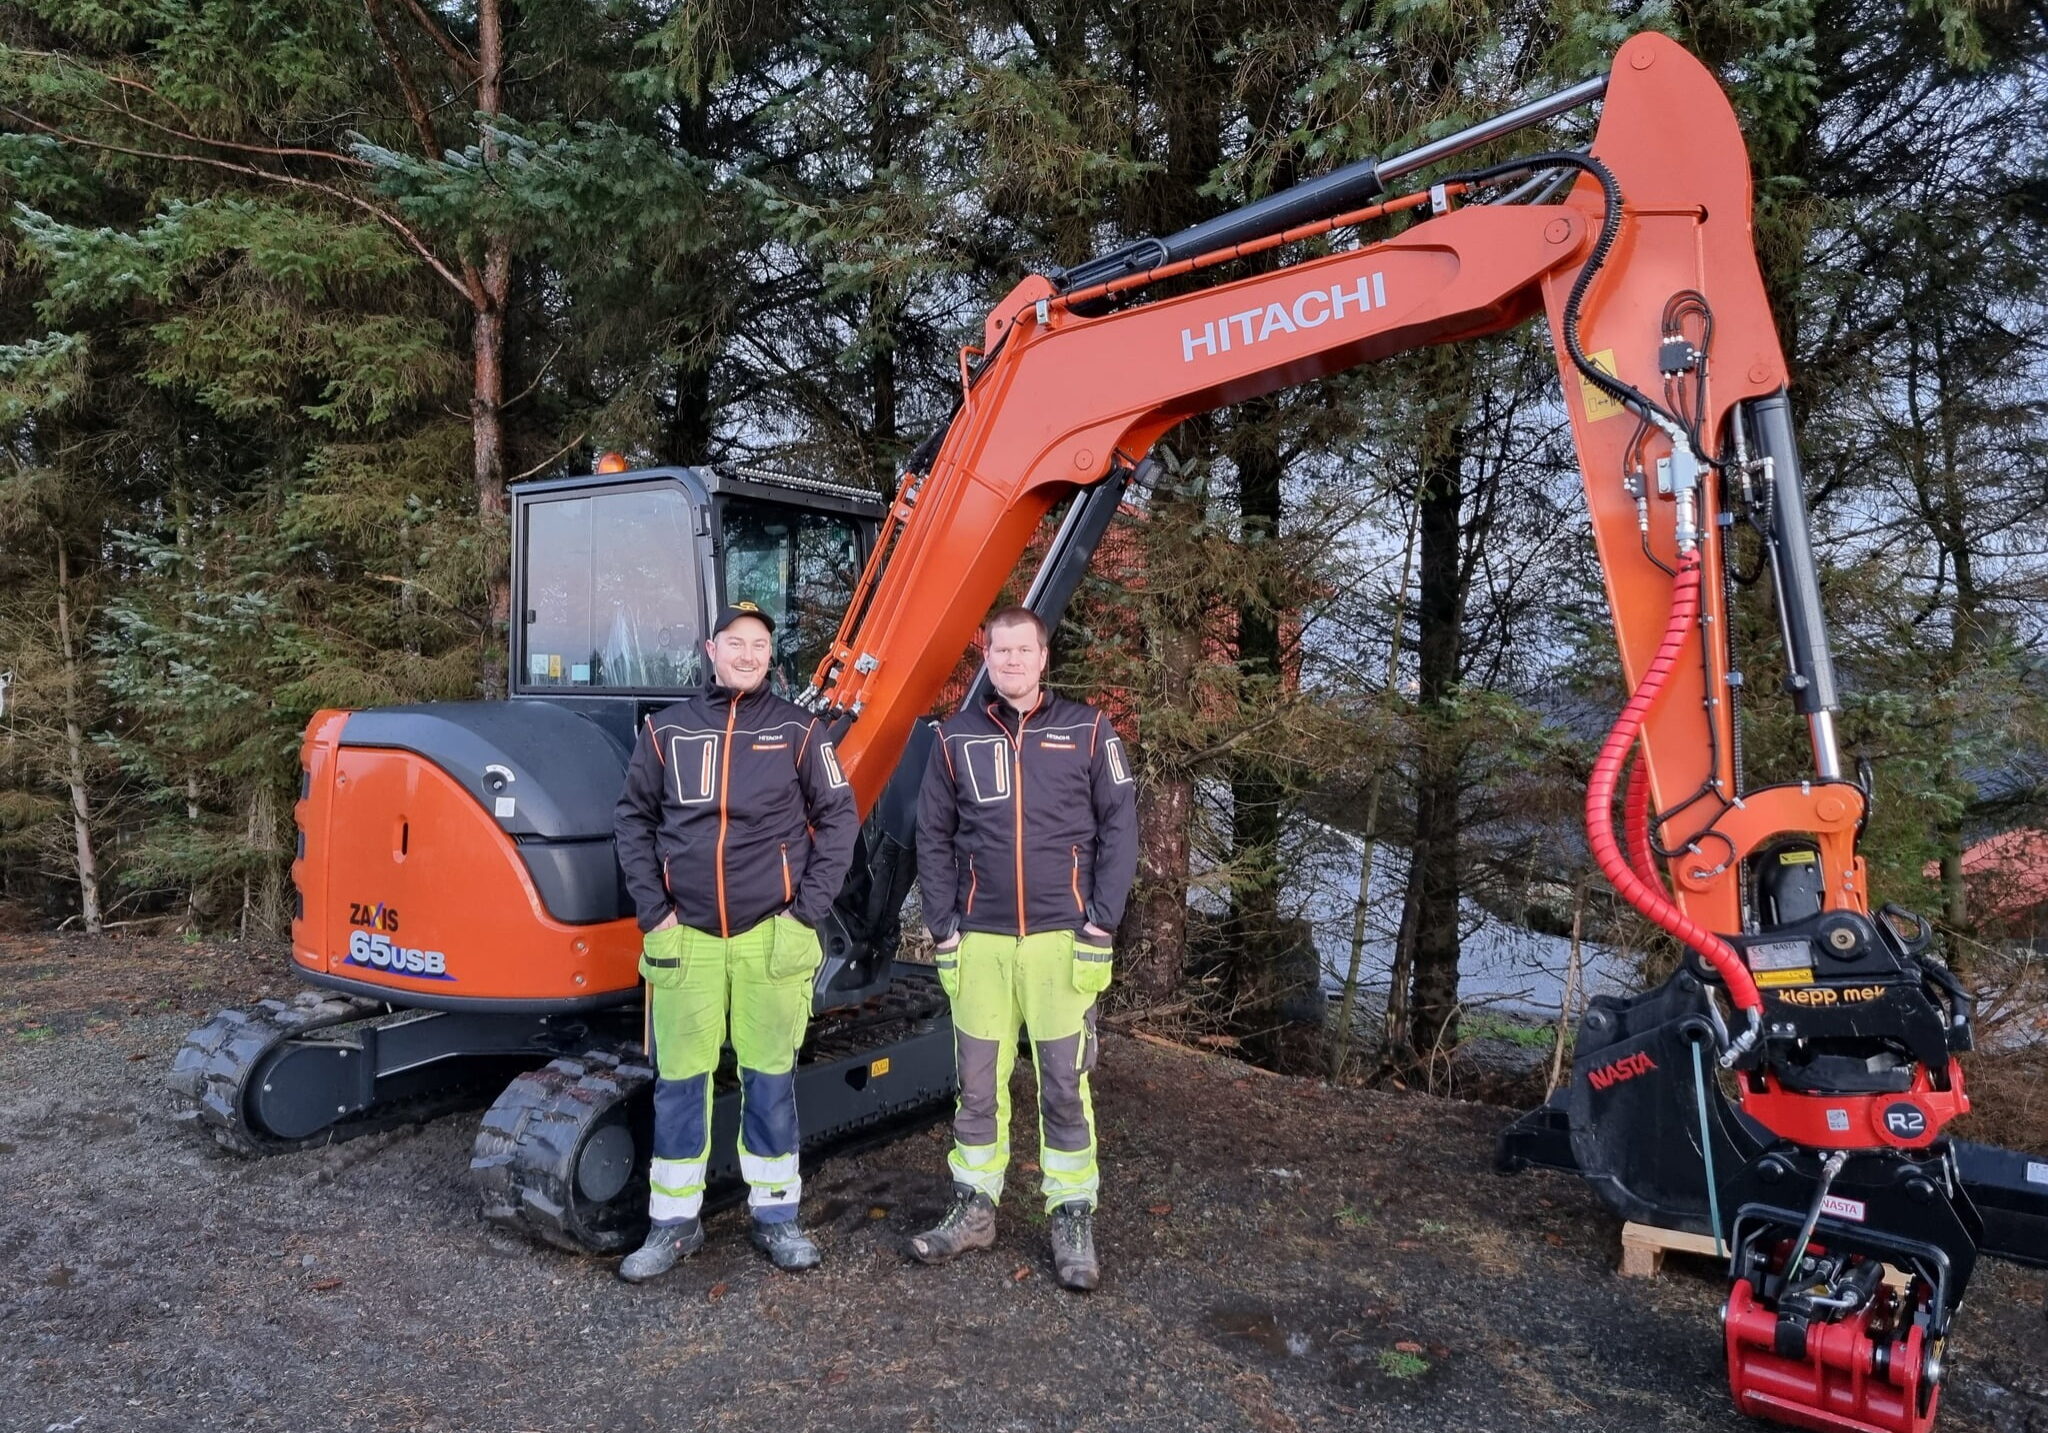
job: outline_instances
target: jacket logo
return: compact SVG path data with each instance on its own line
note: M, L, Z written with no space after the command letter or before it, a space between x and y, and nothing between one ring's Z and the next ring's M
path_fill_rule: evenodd
M1077 749L1075 743L1072 738L1064 736L1047 736L1042 738L1039 744L1041 749L1061 751L1073 751Z
M768 743L755 742L750 745L750 750L758 752L765 751L780 751L789 749L787 739Z
M1211 359L1236 347L1248 347L1268 340L1277 333L1290 334L1344 318L1348 307L1361 314L1387 305L1382 271L1359 277L1350 288L1341 282L1324 289L1310 289L1298 295L1290 305L1275 302L1205 323L1201 331L1182 329L1183 362L1194 362L1198 347Z
M1640 1051L1589 1072L1589 1080L1595 1090L1604 1090L1658 1068L1646 1052Z

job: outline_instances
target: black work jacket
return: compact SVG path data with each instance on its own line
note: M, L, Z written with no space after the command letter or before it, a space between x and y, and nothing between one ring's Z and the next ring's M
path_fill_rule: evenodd
M1128 756L1109 719L1086 704L1043 692L1034 710L1022 717L998 696L941 722L921 791L916 860L925 924L942 942L959 930L1020 936L1093 925L1113 933L1121 919L1137 864L1135 788Z
M819 719L760 688L745 695L714 685L654 714L641 726L614 819L617 852L642 930L650 930L673 911L681 923L718 936L735 936L784 909L813 927L829 911L850 866L860 824L853 796Z

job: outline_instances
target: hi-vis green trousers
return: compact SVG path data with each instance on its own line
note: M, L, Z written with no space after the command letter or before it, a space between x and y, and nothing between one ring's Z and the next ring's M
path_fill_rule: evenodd
M654 1224L674 1224L698 1217L704 1192L712 1129L713 1078L728 1028L739 1073L742 1110L737 1151L753 1217L767 1224L795 1219L802 1189L794 1067L810 1015L814 977L823 956L818 936L791 916L777 915L727 940L680 924L645 936L640 970L647 982L657 1075L649 1215Z
M1020 939L969 931L955 950L937 953L938 974L952 1004L960 1088L950 1166L954 1180L1000 1202L1010 1155L1011 1083L1020 1026L1031 1039L1039 1099L1042 1189L1048 1210L1076 1200L1093 1209L1099 1189L1096 1134L1089 1084L1097 1053L1096 1000L1111 978L1111 949L1078 941L1073 931L1049 931Z

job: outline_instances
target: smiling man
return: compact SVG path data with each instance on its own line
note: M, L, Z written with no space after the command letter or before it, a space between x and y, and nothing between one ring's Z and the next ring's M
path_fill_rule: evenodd
M993 694L942 723L921 792L917 855L924 920L935 942L939 975L953 1008L960 1093L950 1162L953 1202L941 1223L909 1241L912 1257L934 1264L991 1244L1009 1156L1010 1084L1020 1025L1029 1033L1038 1083L1042 1190L1051 1219L1056 1274L1065 1287L1089 1291L1100 1281L1091 1223L1100 1184L1089 1076L1096 1059L1096 999L1111 981L1111 943L1137 869L1135 791L1127 755L1109 719L1091 707L1042 690L1049 654L1045 626L1031 610L1013 606L994 613L984 628L985 664Z
M636 1283L663 1274L703 1243L700 1213L710 1148L713 1075L728 1024L741 1086L740 1165L749 1190L753 1240L779 1268L798 1271L818 1264L820 1251L795 1223L801 1191L793 1064L806 1029L822 950L815 926L828 914L851 864L859 823L853 796L818 719L765 689L773 657L772 620L754 604L743 601L721 611L707 647L715 679L706 689L657 713L642 724L615 815L616 850L645 935L640 971L647 984L657 1077L648 1240L621 1264L620 1276Z

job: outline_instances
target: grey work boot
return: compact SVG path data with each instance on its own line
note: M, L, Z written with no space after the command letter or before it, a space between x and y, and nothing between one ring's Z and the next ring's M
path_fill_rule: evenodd
M705 1238L700 1219L694 1217L678 1223L652 1226L642 1246L623 1260L618 1271L620 1278L630 1282L644 1282L669 1272L679 1260L702 1247Z
M793 1272L811 1269L821 1262L821 1253L817 1245L798 1226L794 1219L770 1224L755 1219L751 1224L750 1241L766 1254L777 1269Z
M1067 1288L1079 1291L1092 1291L1099 1285L1099 1267L1092 1234L1092 1208L1084 1202L1072 1201L1054 1209L1051 1222L1051 1239L1054 1265L1059 1282Z
M957 1182L953 1187L952 1203L941 1221L931 1229L912 1237L907 1246L912 1257L925 1264L942 1264L967 1251L992 1247L996 1238L995 1207L989 1196Z

